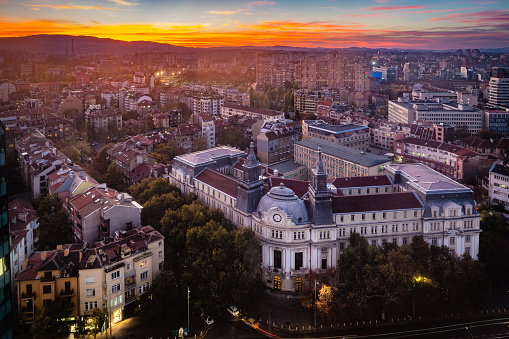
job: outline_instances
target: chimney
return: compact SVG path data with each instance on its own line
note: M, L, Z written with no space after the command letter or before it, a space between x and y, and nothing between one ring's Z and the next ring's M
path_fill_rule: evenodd
M69 248L65 248L67 249L64 249L64 256L68 256L69 254Z
M46 252L44 251L42 252L41 253L41 259L42 261L46 260Z

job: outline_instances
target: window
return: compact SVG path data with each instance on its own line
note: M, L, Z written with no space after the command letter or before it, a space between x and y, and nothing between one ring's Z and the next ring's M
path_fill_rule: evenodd
M470 235L466 235L466 242L469 243L471 242L471 236Z
M298 292L301 290L302 290L302 278L296 278L295 281L295 291Z
M131 269L131 265L132 264L128 263L126 265L126 271L130 271Z
M159 259L163 258L163 251L159 251L159 256L158 254Z
M366 220L365 219L365 214L362 214L362 221Z
M377 244L376 240L372 240L371 244L372 246L376 246Z
M325 258L321 260L321 269L327 269L327 259Z
M274 268L281 269L282 265L281 255L281 251L279 250L274 250Z
M163 241L159 241L158 246L161 247L163 246Z
M114 284L116 285L112 285L111 289L111 293L115 293L119 291L120 289L120 284Z
M85 284L88 284L95 283L95 276L86 276L85 279Z
M111 274L111 279L112 281L117 279L120 278L120 270L118 270L112 273Z
M432 245L437 246L438 244L438 239L437 237L433 237L432 240Z
M44 286L43 287L43 294L50 294L52 290L51 287L51 285L46 285Z
M140 261L140 269L147 266L148 264L148 259L144 259L146 260Z
M470 255L470 247L465 247L465 253L466 255Z
M404 246L405 245L407 244L407 238L405 237L406 238L402 238L402 242Z
M383 219L386 219L386 212L383 212L383 216L382 214Z
M86 289L86 296L88 297L92 297L96 295L95 292L95 288L91 288L93 289Z
M375 220L376 218L376 213L373 213L372 216L372 220Z
M144 293L149 290L150 286L150 283L148 282L140 286L139 287L139 295L140 295Z
M303 252L296 252L295 255L295 269L298 270L302 267L303 267Z
M455 237L450 237L449 242L451 244L455 244Z
M339 242L339 247L340 251L344 251L345 247L344 245L345 245L342 241L340 244Z
M418 212L416 209L414 212L414 217L417 217L418 216Z
M140 281L142 281L148 279L148 272L144 272L140 274Z
M95 307L96 309L98 304L97 301L92 301L90 302L85 302L85 311L92 311Z
M110 307L112 308L122 304L122 301L123 297L124 296L120 295L116 297L111 299L110 302Z
M351 215L351 221L354 221L355 219L355 215Z
M164 262L160 262L162 263L159 263L159 270L163 270L164 264Z

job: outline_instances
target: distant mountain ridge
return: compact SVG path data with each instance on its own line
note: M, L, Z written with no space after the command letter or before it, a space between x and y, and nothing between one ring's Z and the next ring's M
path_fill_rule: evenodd
M72 43L74 40L74 50L76 54L85 51L95 51L98 55L103 51L108 54L114 51L126 53L149 52L164 52L189 51L197 50L198 48L178 46L169 44L145 41L135 41L129 42L107 38L100 38L89 36L53 35L42 34L22 37L8 37L0 38L0 50L13 50L41 53L59 54L63 55L72 53ZM281 45L263 47L245 45L247 46L235 46L213 47L205 48L210 50L219 49L249 49L267 51L322 52L334 50L339 50L367 52L372 50L377 51L392 49L386 48L352 47L335 48L321 47L309 47L279 46ZM481 52L488 53L509 53L509 47L502 48L490 48L480 49ZM392 50L417 52L420 51L429 51L424 49L409 49L393 48ZM453 52L457 50L450 49L448 50L433 50L439 52Z

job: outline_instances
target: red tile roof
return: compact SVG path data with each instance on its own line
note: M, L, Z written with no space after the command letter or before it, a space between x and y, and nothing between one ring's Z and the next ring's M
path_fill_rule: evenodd
M234 177L228 176L224 174L207 168L194 178L218 190L227 194L236 199L238 194L238 179Z
M336 178L332 183L335 187L340 189L342 188L361 187L384 186L388 186L392 185L391 181L387 175L380 175L378 176L351 177Z
M378 211L384 211L406 209L413 209L422 208L423 205L413 192L404 192L400 193L394 193L374 195L341 196L332 196L332 207L333 213L352 213Z

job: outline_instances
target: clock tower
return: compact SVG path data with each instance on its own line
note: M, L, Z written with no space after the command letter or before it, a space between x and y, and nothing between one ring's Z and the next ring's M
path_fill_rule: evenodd
M236 207L240 210L246 213L250 213L256 211L259 202L263 193L263 182L260 178L260 165L256 158L254 151L254 143L251 141L250 150L247 159L243 166L243 172L242 177L239 181L238 193Z
M310 198L311 210L315 225L328 225L333 224L332 207L332 203L331 194L327 187L327 174L324 168L322 158L322 151L320 146L318 149L318 159L316 169L312 169L312 179L310 182Z

